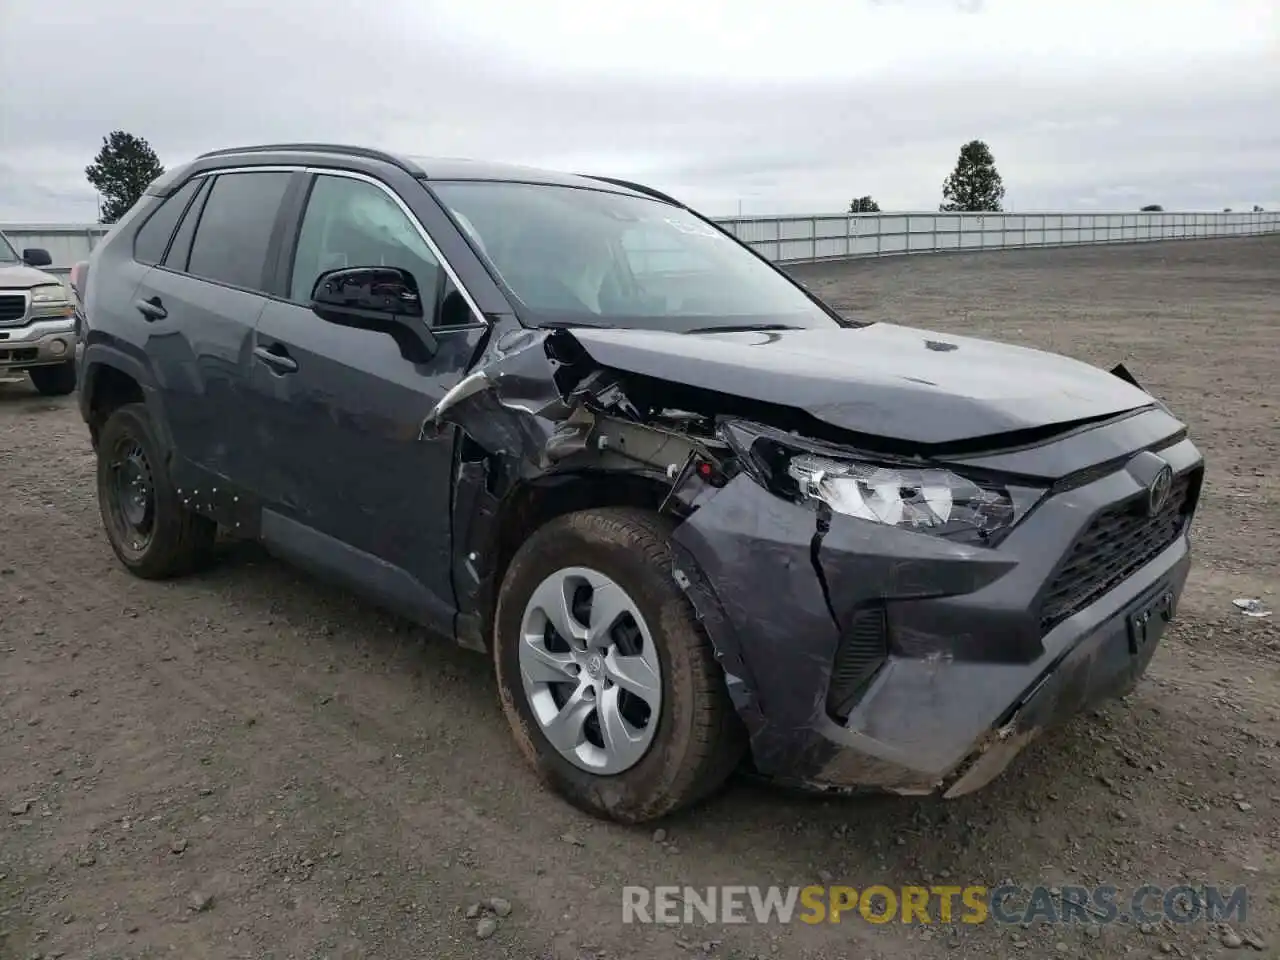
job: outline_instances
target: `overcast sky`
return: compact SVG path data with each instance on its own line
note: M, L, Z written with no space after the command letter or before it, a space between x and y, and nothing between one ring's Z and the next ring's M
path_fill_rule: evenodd
M844 210L853 195L872 194L885 209L933 209L963 141L986 139L1007 185L1006 208L1132 210L1151 202L1173 209L1280 208L1280 0L645 0L631 4L582 0L215 0L0 0L0 222L94 220L97 205L83 173L107 132L120 128L147 138L169 167L207 149L254 142L317 140L360 143L413 153L498 159L642 179L714 214Z

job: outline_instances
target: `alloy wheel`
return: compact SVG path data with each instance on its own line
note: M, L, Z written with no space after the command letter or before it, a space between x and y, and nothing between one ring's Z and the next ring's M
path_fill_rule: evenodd
M519 659L523 688L530 708L544 735L562 756L581 769L599 775L621 774L641 760L654 739L662 705L661 664L648 626L635 601L616 582L598 571L582 567L563 568L544 579L528 600L521 621Z

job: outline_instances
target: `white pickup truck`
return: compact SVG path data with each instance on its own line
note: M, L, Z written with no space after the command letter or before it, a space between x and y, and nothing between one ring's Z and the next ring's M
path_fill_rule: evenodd
M78 337L78 327L72 290L55 276L40 269L52 263L49 253L41 248L24 249L20 257L5 236L0 232L0 375L11 372L27 372L39 393L50 396L71 394L76 388L75 350Z

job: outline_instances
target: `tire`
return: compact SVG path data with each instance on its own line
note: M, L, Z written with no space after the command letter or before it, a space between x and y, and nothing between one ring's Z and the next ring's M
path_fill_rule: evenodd
M56 364L29 368L28 372L34 386L39 393L46 396L64 396L74 392L77 384L77 376L75 360Z
M518 550L508 569L498 597L493 652L501 703L519 747L544 781L574 806L599 818L631 825L656 820L713 794L727 779L746 751L745 731L730 702L721 670L691 605L673 580L668 542L672 525L654 513L626 507L578 512L557 518L536 531ZM592 768L554 745L544 730L545 717L557 711L573 684L596 683L598 712L605 710L613 667L627 661L591 658L592 640L587 640L567 684L557 681L555 699L528 693L522 656L528 656L525 626L545 651L553 646L540 627L548 618L529 620L545 585L576 571L594 576L597 590L621 588L621 596L641 618L625 612L610 636L626 631L610 650L635 652L635 635L648 631L639 648L657 659L660 703L642 727L626 728L648 738L643 754L623 769ZM622 711L637 704L629 692L611 694ZM597 743L603 739L603 713L596 712ZM612 752L581 746L580 751L608 757ZM635 752L626 737L611 739ZM579 626L587 621L569 614Z
M100 513L110 543L118 558L129 571L142 579L165 579L191 572L203 564L212 553L217 530L216 523L184 507L169 478L162 450L155 438L145 405L131 402L114 411L102 427L98 444L97 482ZM120 491L126 483L134 492L150 487L145 506L140 511L136 502L126 506ZM121 479L137 475L144 469L149 478L143 486ZM138 525L130 524L130 517L144 517Z

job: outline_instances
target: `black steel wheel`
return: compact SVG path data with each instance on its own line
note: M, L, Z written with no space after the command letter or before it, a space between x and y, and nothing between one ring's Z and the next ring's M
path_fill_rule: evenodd
M105 451L110 475L109 496L104 505L114 536L134 554L142 555L151 541L155 525L155 495L152 471L144 449L137 439L126 433L119 435L113 449Z
M99 437L97 479L99 507L108 540L119 559L133 573L145 579L163 579L190 572L210 556L216 535L216 524L183 505L166 472L160 445L156 441L145 405L137 403L121 406L109 416Z

